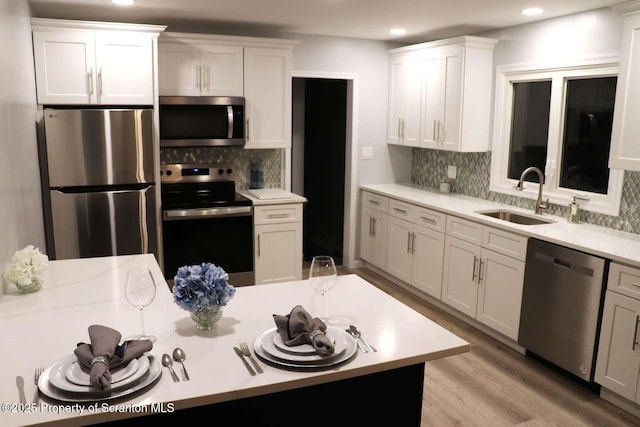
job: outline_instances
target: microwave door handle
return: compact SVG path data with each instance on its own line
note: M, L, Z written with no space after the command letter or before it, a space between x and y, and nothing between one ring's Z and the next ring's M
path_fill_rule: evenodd
M228 122L228 138L233 138L234 134L233 132L234 128L234 120L233 107L230 105L227 106Z

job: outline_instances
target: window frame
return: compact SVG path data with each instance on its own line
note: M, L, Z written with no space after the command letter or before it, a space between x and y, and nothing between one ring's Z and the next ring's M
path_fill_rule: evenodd
M551 80L551 92L545 173L545 183L543 187L543 198L551 203L566 206L572 201L574 195L588 198L589 200L579 202L581 208L593 212L618 216L623 185L624 171L610 168L607 195L559 187L560 164L564 139L564 124L566 89L566 81L577 78L618 76L618 58L605 58L604 59L585 61L554 67L548 67L528 65L510 65L497 67L496 76L496 89L494 115L494 128L492 146L490 180L490 191L537 200L538 184L525 181L524 191L514 190L518 180L507 178L510 146L513 97L513 83L547 80Z

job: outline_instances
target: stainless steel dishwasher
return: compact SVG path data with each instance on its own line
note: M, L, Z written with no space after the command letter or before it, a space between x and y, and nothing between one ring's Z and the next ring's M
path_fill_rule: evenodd
M518 342L530 352L589 382L593 381L600 321L602 310L604 286L609 260L560 246L534 239L529 239L527 252L521 313Z

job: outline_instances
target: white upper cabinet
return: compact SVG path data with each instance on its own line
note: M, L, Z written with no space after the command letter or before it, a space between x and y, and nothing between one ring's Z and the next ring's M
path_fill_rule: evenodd
M197 44L166 42L160 42L159 47L159 95L164 96L243 96L243 47L215 44Z
M390 105L388 129L388 143L393 144L412 146L419 146L420 140L422 85L423 54L419 53L406 53L392 56L390 63Z
M391 51L391 71L388 143L463 152L477 152L489 150L489 125L491 105L493 50L497 40L467 36L454 38L395 49ZM405 57L414 59L406 65L398 61Z
M145 105L154 103L154 40L164 28L159 26L82 22L33 18L32 21L38 104L102 104Z
M640 72L640 3L633 2L629 4L623 4L613 9L625 14L622 32L621 52L616 94L609 160L609 168L640 171L640 147L637 136L637 119L640 115L640 80L638 76Z
M245 148L291 148L291 104L292 82L292 50L288 48L276 48L246 47L244 51L245 65L244 85L246 102L245 116L246 120L246 141Z

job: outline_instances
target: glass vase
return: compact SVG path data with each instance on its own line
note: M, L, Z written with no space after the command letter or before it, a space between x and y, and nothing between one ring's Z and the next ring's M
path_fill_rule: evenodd
M214 328L216 324L220 319L222 315L223 310L221 306L214 306L208 307L201 308L197 310L190 315L192 319L196 324L196 328L199 330L210 330Z
M25 285L20 284L16 283L15 284L19 291L24 294L31 293L38 291L42 286L44 280L35 278L29 284Z

